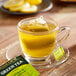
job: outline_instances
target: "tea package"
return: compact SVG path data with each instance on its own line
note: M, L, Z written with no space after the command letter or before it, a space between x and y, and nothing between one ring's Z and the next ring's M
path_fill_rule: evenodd
M17 56L19 57L14 58L1 66L0 67L0 76L39 76L39 72L30 64L21 56Z

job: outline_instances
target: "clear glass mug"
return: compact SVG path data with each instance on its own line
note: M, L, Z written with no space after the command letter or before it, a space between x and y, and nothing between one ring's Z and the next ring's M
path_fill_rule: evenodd
M64 40L69 36L69 31L70 31L69 27L64 27L66 26L62 27L59 27L57 23L52 19L48 17L49 18L45 17L43 18L47 21L46 22L56 26L53 30L46 31L42 32L32 32L24 30L20 28L20 25L25 24L27 24L25 23L31 20L38 18L36 17L31 17L33 18L29 18L21 20L18 24L18 28L17 26L18 30L19 38L21 47L27 61L31 63L32 64L44 64L48 62L49 60L49 58L51 54L55 48L58 42L60 43ZM65 35L57 40L57 35L60 36L60 34L63 35L60 33L65 32L66 32Z

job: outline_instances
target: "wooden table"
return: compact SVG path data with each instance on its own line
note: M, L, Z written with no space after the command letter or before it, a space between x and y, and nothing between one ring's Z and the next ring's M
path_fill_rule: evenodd
M24 18L37 16L41 15L45 15L50 16L56 20L59 24L59 25L64 26L69 26L71 29L70 35L68 39L65 43L65 46L69 48L70 52L70 56L68 61L63 64L60 65L60 66L52 68L48 70L47 69L45 70L40 70L41 74L40 76L76 76L76 4L72 5L74 4L65 5L67 4L62 5L58 5L54 4L54 7L49 11L44 13L40 13L35 15L31 15L25 16L27 15L23 16L14 16L6 14L0 11L0 65L8 60L5 58L5 54L8 47L17 40L18 40L17 28L15 27L17 27L17 23L22 19Z

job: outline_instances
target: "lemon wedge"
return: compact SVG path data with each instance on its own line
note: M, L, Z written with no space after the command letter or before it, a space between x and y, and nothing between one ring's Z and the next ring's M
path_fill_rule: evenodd
M41 1L43 0L25 0L28 2L32 5L37 5L43 2Z
M23 5L24 4L24 0L8 0L3 4L4 8L6 8L17 7Z

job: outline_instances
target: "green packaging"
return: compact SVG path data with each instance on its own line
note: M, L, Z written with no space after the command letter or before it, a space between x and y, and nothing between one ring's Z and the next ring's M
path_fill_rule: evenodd
M34 67L25 60L22 56L17 56L19 57L14 58L1 66L0 67L0 76L39 76L40 74Z

